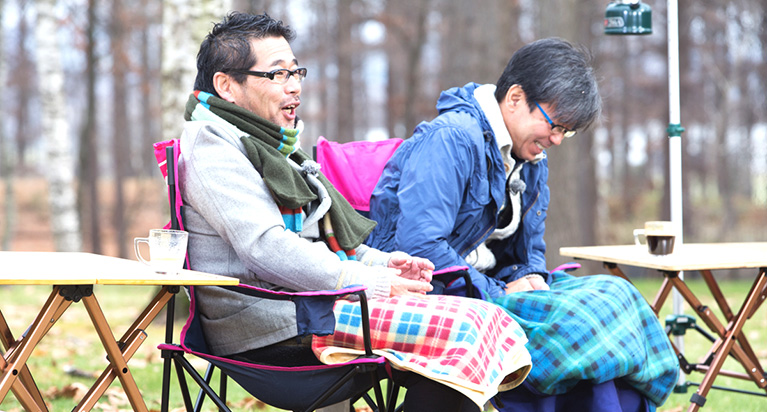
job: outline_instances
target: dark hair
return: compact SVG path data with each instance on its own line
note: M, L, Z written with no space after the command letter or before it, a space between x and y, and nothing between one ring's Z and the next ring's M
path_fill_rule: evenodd
M554 120L577 130L584 129L601 116L601 99L593 70L589 63L591 56L586 49L575 47L567 41L557 38L547 38L527 44L514 53L498 81L495 96L499 103L504 99L510 87L515 84L519 85L525 93L530 110L535 109L535 102L550 104L554 109L554 113L550 114Z
M284 37L289 43L296 37L293 29L279 21L272 18L265 13L260 15L254 15L237 12L232 12L220 22L216 24L201 44L197 57L197 75L193 89L217 95L213 85L213 75L217 72L227 69L247 69L256 64L257 57L251 49L251 40L272 37ZM239 83L245 82L246 74L232 73L233 79Z

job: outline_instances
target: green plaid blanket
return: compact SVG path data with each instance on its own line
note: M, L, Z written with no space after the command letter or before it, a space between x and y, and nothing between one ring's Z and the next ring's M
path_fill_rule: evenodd
M493 300L506 309L525 331L529 340L527 347L532 356L533 367L527 379L537 390L547 394L563 394L582 380L591 380L596 384L621 377L657 405L662 405L670 394L677 380L679 365L669 340L655 314L642 296L629 282L617 277L606 275L575 277L563 272L554 272L550 291L515 293Z

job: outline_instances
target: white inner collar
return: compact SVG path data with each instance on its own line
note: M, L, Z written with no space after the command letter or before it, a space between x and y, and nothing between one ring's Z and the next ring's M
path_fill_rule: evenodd
M513 144L507 128L503 119L499 105L494 95L497 86L491 84L488 84L477 87L474 91L474 96L487 118L493 132L495 136L498 147L500 149L505 161L510 157L510 152Z

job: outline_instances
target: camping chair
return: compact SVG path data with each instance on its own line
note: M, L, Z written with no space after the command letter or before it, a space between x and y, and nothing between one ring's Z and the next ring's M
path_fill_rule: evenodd
M320 136L314 149L314 157L321 166L321 171L341 194L347 199L354 209L364 216L368 218L370 207L370 197L377 183L388 160L404 140L395 138L379 141L359 141L344 143L331 142Z
M387 411L386 406L398 397L398 386L389 385L388 402L384 401L380 380L385 377L386 362L384 358L373 354L370 342L367 304L363 287L352 287L340 290L287 293L240 285L229 289L252 296L268 299L290 300L296 303L299 328L305 320L304 330L328 334L333 333L334 321L332 310L335 299L352 294L359 296L362 312L365 355L346 363L331 365L288 367L242 362L212 355L208 352L195 304L195 291L192 286L187 289L190 299L190 314L182 330L179 344L166 343L159 345L165 364L163 381L162 412L168 411L170 369L170 363L174 363L186 410L200 411L206 394L221 411L230 411L226 404L226 376L231 377L244 389L258 399L278 408L296 411L307 411L351 399L350 408L357 399L363 398L375 411ZM179 153L179 141L175 139L154 144L155 154L161 171L168 183L169 199L171 207L171 220L167 226L183 229L183 208L179 189L177 172L177 160ZM210 362L205 376L201 376L184 355L194 355ZM196 402L192 405L185 374L189 375L201 389ZM221 370L221 387L218 394L209 386L214 368ZM171 303L169 307L166 342L173 342ZM375 402L367 393L372 388L375 393ZM324 317L307 315L323 313ZM300 390L285 390L286 387Z
M320 164L322 172L333 185L352 206L356 210L365 217L369 217L371 195L382 173L387 162L404 140L396 138L378 141L358 141L343 143L332 142L320 136L314 149L313 157ZM449 284L462 277L467 285L465 294L469 297L478 296L478 292L473 288L467 267L451 267L435 272L439 284Z

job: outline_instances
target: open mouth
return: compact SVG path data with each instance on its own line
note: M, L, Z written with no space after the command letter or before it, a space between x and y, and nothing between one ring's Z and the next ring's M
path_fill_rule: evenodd
M282 107L282 111L288 116L291 117L295 116L295 111L298 105L296 104L291 104L286 106Z

